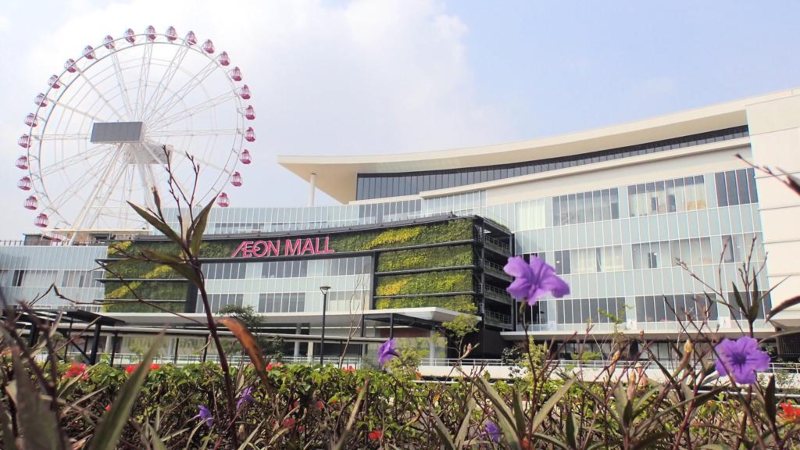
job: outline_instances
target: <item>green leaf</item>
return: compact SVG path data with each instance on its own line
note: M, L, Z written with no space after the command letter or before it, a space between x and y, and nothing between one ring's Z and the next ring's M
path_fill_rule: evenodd
M753 278L753 284L751 297L752 301L748 311L748 319L750 323L753 323L758 317L759 310L761 309L762 299L761 295L758 291L758 283L757 278L755 275Z
M635 450L642 449L650 449L655 447L659 440L665 439L669 439L671 436L670 432L664 431L660 431L646 436L636 442L632 448Z
M33 384L27 370L20 357L18 349L14 348L12 352L14 371L16 378L9 383L10 391L13 401L16 406L17 424L26 450L48 450L69 448L63 439L62 432L55 414L50 408L50 403L44 400Z
M189 231L190 237L190 248L192 253L195 257L199 256L200 248L210 212L214 202L210 201L201 211L194 221Z
M486 379L479 377L477 379L477 386L488 398L493 404L498 415L499 424L502 429L504 421L510 427L511 435L516 436L518 435L517 430L513 429L514 419L511 411L507 406L505 401L497 392Z
M466 439L469 428L470 421L473 409L475 408L475 401L473 396L469 396L467 400L466 409L463 419L455 438L455 442L460 446L463 446L463 443Z
M532 422L531 429L535 432L541 423L546 419L550 412L561 399L568 391L576 379L572 378L564 382L560 389L548 399L534 417Z
M526 429L526 419L524 413L522 409L522 400L518 391L515 388L514 393L514 401L512 405L516 423L516 430L522 431Z
M88 450L112 450L116 448L124 426L129 418L135 401L150 369L151 362L156 352L163 342L163 333L161 333L145 355L142 361L134 371L128 380L121 388L111 406L110 410L104 413L94 435L89 444Z
M433 414L434 420L434 427L441 440L443 445L445 449L452 450L460 450L456 446L447 428L436 414Z
M767 320L771 320L775 315L790 307L800 304L800 294L790 299L783 301L779 304L775 306L773 306L766 318Z
M764 401L767 415L770 424L775 424L776 422L777 411L776 388L776 383L775 376L771 376L768 383L766 388Z
M8 412L5 408L1 402L0 404L0 432L2 432L3 440L3 449L10 450L17 450L15 439L12 429L11 424L11 419Z
M140 252L144 257L153 262L166 265L182 275L196 286L199 286L200 280L197 274L189 263L184 260L177 257L149 249L141 249Z
M733 285L734 298L735 302L738 307L741 314L747 315L749 311L745 304L743 300L740 292L737 287L735 283Z
M139 206L129 201L127 202L137 213L137 214L157 229L168 238L174 242L180 244L182 243L181 237L164 222L150 211Z
M147 428L151 437L151 444L154 450L168 450L165 444L157 434L150 423L146 423Z
M566 418L566 437L569 448L573 449L577 449L577 430L575 426L575 418L573 413L569 412Z

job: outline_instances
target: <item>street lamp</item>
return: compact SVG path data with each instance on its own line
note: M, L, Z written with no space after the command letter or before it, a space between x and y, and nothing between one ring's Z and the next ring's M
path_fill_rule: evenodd
M322 323L321 337L320 350L320 365L324 365L324 353L325 335L326 315L327 297L328 293L331 288L330 286L320 286L320 290L323 295Z

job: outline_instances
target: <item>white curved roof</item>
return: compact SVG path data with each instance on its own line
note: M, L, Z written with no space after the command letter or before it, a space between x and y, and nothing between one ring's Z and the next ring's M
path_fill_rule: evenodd
M798 90L790 90L681 112L614 126L519 142L469 148L381 155L337 156L301 156L279 155L278 163L309 182L312 173L316 173L316 187L342 203L355 200L357 175L369 173L395 173L451 169L513 163L567 156L646 143L733 127L747 124L746 106L798 94Z

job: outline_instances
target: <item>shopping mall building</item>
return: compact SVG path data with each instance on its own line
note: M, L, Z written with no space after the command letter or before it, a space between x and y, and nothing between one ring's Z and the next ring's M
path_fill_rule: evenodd
M561 356L568 357L579 351L579 345L608 354L612 337L643 337L660 358L670 358L670 344L681 340L688 322L707 322L709 327L734 336L742 323L742 313L707 300L713 289L731 301L734 283L741 285L739 270L751 254L760 292L773 289L755 324L755 334L763 336L800 325L800 309L786 309L770 324L763 320L771 308L800 293L796 254L800 254L800 198L777 179L751 167L760 164L791 173L800 172L800 91L786 91L610 127L517 143L433 152L363 156L281 156L278 163L309 183L311 204L318 189L342 204L333 206L213 208L202 249L209 301L213 313L228 305L250 306L259 314L266 332L307 336L307 342L290 345L286 352L309 357L321 351L316 341L325 322L331 356L343 350L343 336L374 342L389 336L427 339L431 355L445 356L447 345L432 337L441 331L441 324L463 313L480 317L476 355L494 357L527 334L540 341L571 341ZM191 320L203 317L203 304L187 281L164 267L121 258L138 247L166 248L163 240L154 233L145 237L98 236L92 245L55 246L29 235L26 244L0 246L0 285L10 301L30 300L54 283L62 295L111 320L97 336L118 351L133 351L147 327L168 325L171 330L194 330ZM572 286L569 296L519 309L505 291L510 279L501 269L510 254L544 258ZM776 351L786 358L800 357L800 340L789 336L776 342ZM170 352L195 351L200 337L187 331L187 337L170 340ZM39 299L36 307L49 308L70 304L52 292ZM111 265L113 273L97 269L99 260ZM346 350L357 355L367 350L354 344ZM325 296L319 287L331 286Z

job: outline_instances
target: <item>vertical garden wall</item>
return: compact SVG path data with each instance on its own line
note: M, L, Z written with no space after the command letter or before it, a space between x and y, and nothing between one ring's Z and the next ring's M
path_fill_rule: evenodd
M205 261L222 262L240 261L249 264L260 264L264 261L315 258L332 258L368 254L373 257L373 309L439 307L466 313L478 313L481 298L482 244L479 233L481 218L477 217L442 218L358 228L318 230L313 232L253 235L241 235L234 239L227 235L223 240L209 235L201 247L201 256ZM177 249L162 239L147 237L113 244L109 248L105 281L105 310L111 312L184 311L189 291L188 282L169 268L142 260L141 249L147 249L174 254ZM242 255L241 247L244 242L263 242L282 244L281 249L264 256ZM294 252L288 253L289 244L306 240L326 244L326 252ZM260 270L247 272L262 274Z

